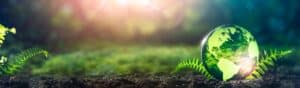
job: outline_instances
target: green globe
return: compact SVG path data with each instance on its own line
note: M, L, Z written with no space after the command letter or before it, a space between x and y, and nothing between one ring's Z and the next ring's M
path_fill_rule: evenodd
M255 39L250 32L246 30L246 29L236 25L224 25L216 28L211 32L202 40L201 47L201 53L202 61L207 71L213 76L218 79L224 80L224 81L232 79L243 79L249 75L254 71L256 64L257 62L258 64L259 51L257 43Z

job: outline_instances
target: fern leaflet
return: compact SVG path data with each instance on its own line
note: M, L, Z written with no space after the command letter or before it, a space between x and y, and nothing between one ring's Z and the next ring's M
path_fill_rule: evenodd
M8 33L16 34L16 29L15 28L11 28L11 29L5 27L4 25L0 24L0 46L4 43L5 37L7 34Z
M28 59L37 55L42 54L47 57L48 56L48 52L42 49L38 48L33 48L23 51L15 56L15 57L12 58L7 60L7 61L6 63L5 60L7 58L1 58L1 61L4 61L4 62L0 67L0 75L11 75L18 71L18 69L22 68L22 66L26 63Z
M192 58L194 59L189 59L183 60L178 64L175 70L175 72L177 72L184 69L189 68L187 69L192 69L196 71L201 73L203 75L209 79L211 79L214 77L209 74L209 73L204 67L200 60L196 58Z
M293 52L292 51L292 50L281 51L279 50L270 50L267 52L268 51L264 51L264 54L261 56L259 61L256 67L256 70L253 71L251 75L250 75L245 79L253 79L258 78L256 79L261 79L264 74L270 69L274 67L276 61L285 56Z

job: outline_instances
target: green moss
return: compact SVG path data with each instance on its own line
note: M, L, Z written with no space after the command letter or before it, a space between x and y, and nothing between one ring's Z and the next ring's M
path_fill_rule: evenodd
M108 47L93 51L89 50L72 52L68 53L55 55L48 60L43 66L33 69L33 74L45 74L68 75L113 75L136 74L157 74L161 73L164 74L168 74L173 71L178 62L183 58L194 56L198 56L199 52L197 47L193 46L165 46L159 45L161 46L137 45L133 46L125 45L116 46Z

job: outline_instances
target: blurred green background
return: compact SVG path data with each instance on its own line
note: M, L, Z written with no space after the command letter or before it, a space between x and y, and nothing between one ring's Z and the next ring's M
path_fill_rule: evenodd
M299 61L300 53L299 49L300 19L300 1L298 0L0 0L0 23L6 26L17 28L17 34L9 36L1 50L0 54L8 56L30 47L39 47L47 49L51 54L48 60L42 60L39 58L35 58L26 65L20 74L26 73L36 75L111 75L134 74L138 73L143 74L169 74L180 60L195 57L200 57L200 52L199 43L203 37L215 27L226 24L235 24L246 28L253 33L259 44L261 50L273 48L286 49L295 49L294 53L290 56L279 61L275 71L285 74L293 74L300 75L300 65Z

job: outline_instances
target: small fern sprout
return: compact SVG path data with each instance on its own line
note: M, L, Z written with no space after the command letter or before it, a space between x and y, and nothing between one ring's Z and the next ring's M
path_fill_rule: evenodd
M48 52L45 50L38 48L32 48L27 50L26 50L16 55L12 58L7 59L9 58L2 56L0 59L0 76L5 75L11 75L15 73L21 68L23 67L23 66L28 60L29 59L37 55L41 54L47 57L48 56ZM4 26L0 24L0 46L2 45L5 39L6 34L9 33L16 34L16 28L10 28L12 29L7 28Z
M7 28L4 26L0 24L0 46L4 43L5 37L7 34L8 33L16 34L16 28L10 28L12 29Z
M260 58L259 62L256 67L256 70L253 71L251 75L250 75L245 79L261 79L264 74L270 69L272 69L275 65L276 61L277 61L283 57L293 52L291 51L293 50L280 50L272 49L274 50L264 51L263 55Z
M196 71L205 76L206 78L211 79L213 78L205 68L202 63L198 58L194 58L192 59L187 59L183 60L180 62L179 63L176 68L175 71L176 72L178 72L184 69L191 69Z
M6 59L2 57L0 61L0 62L2 65L0 67L0 75L10 75L15 74L18 70L22 68L23 66L28 60L29 59L37 55L41 54L45 56L46 57L48 56L48 52L42 49L38 48L30 48L32 49L25 50L11 58L8 59L7 62L5 61ZM1 63L2 61L6 63Z

